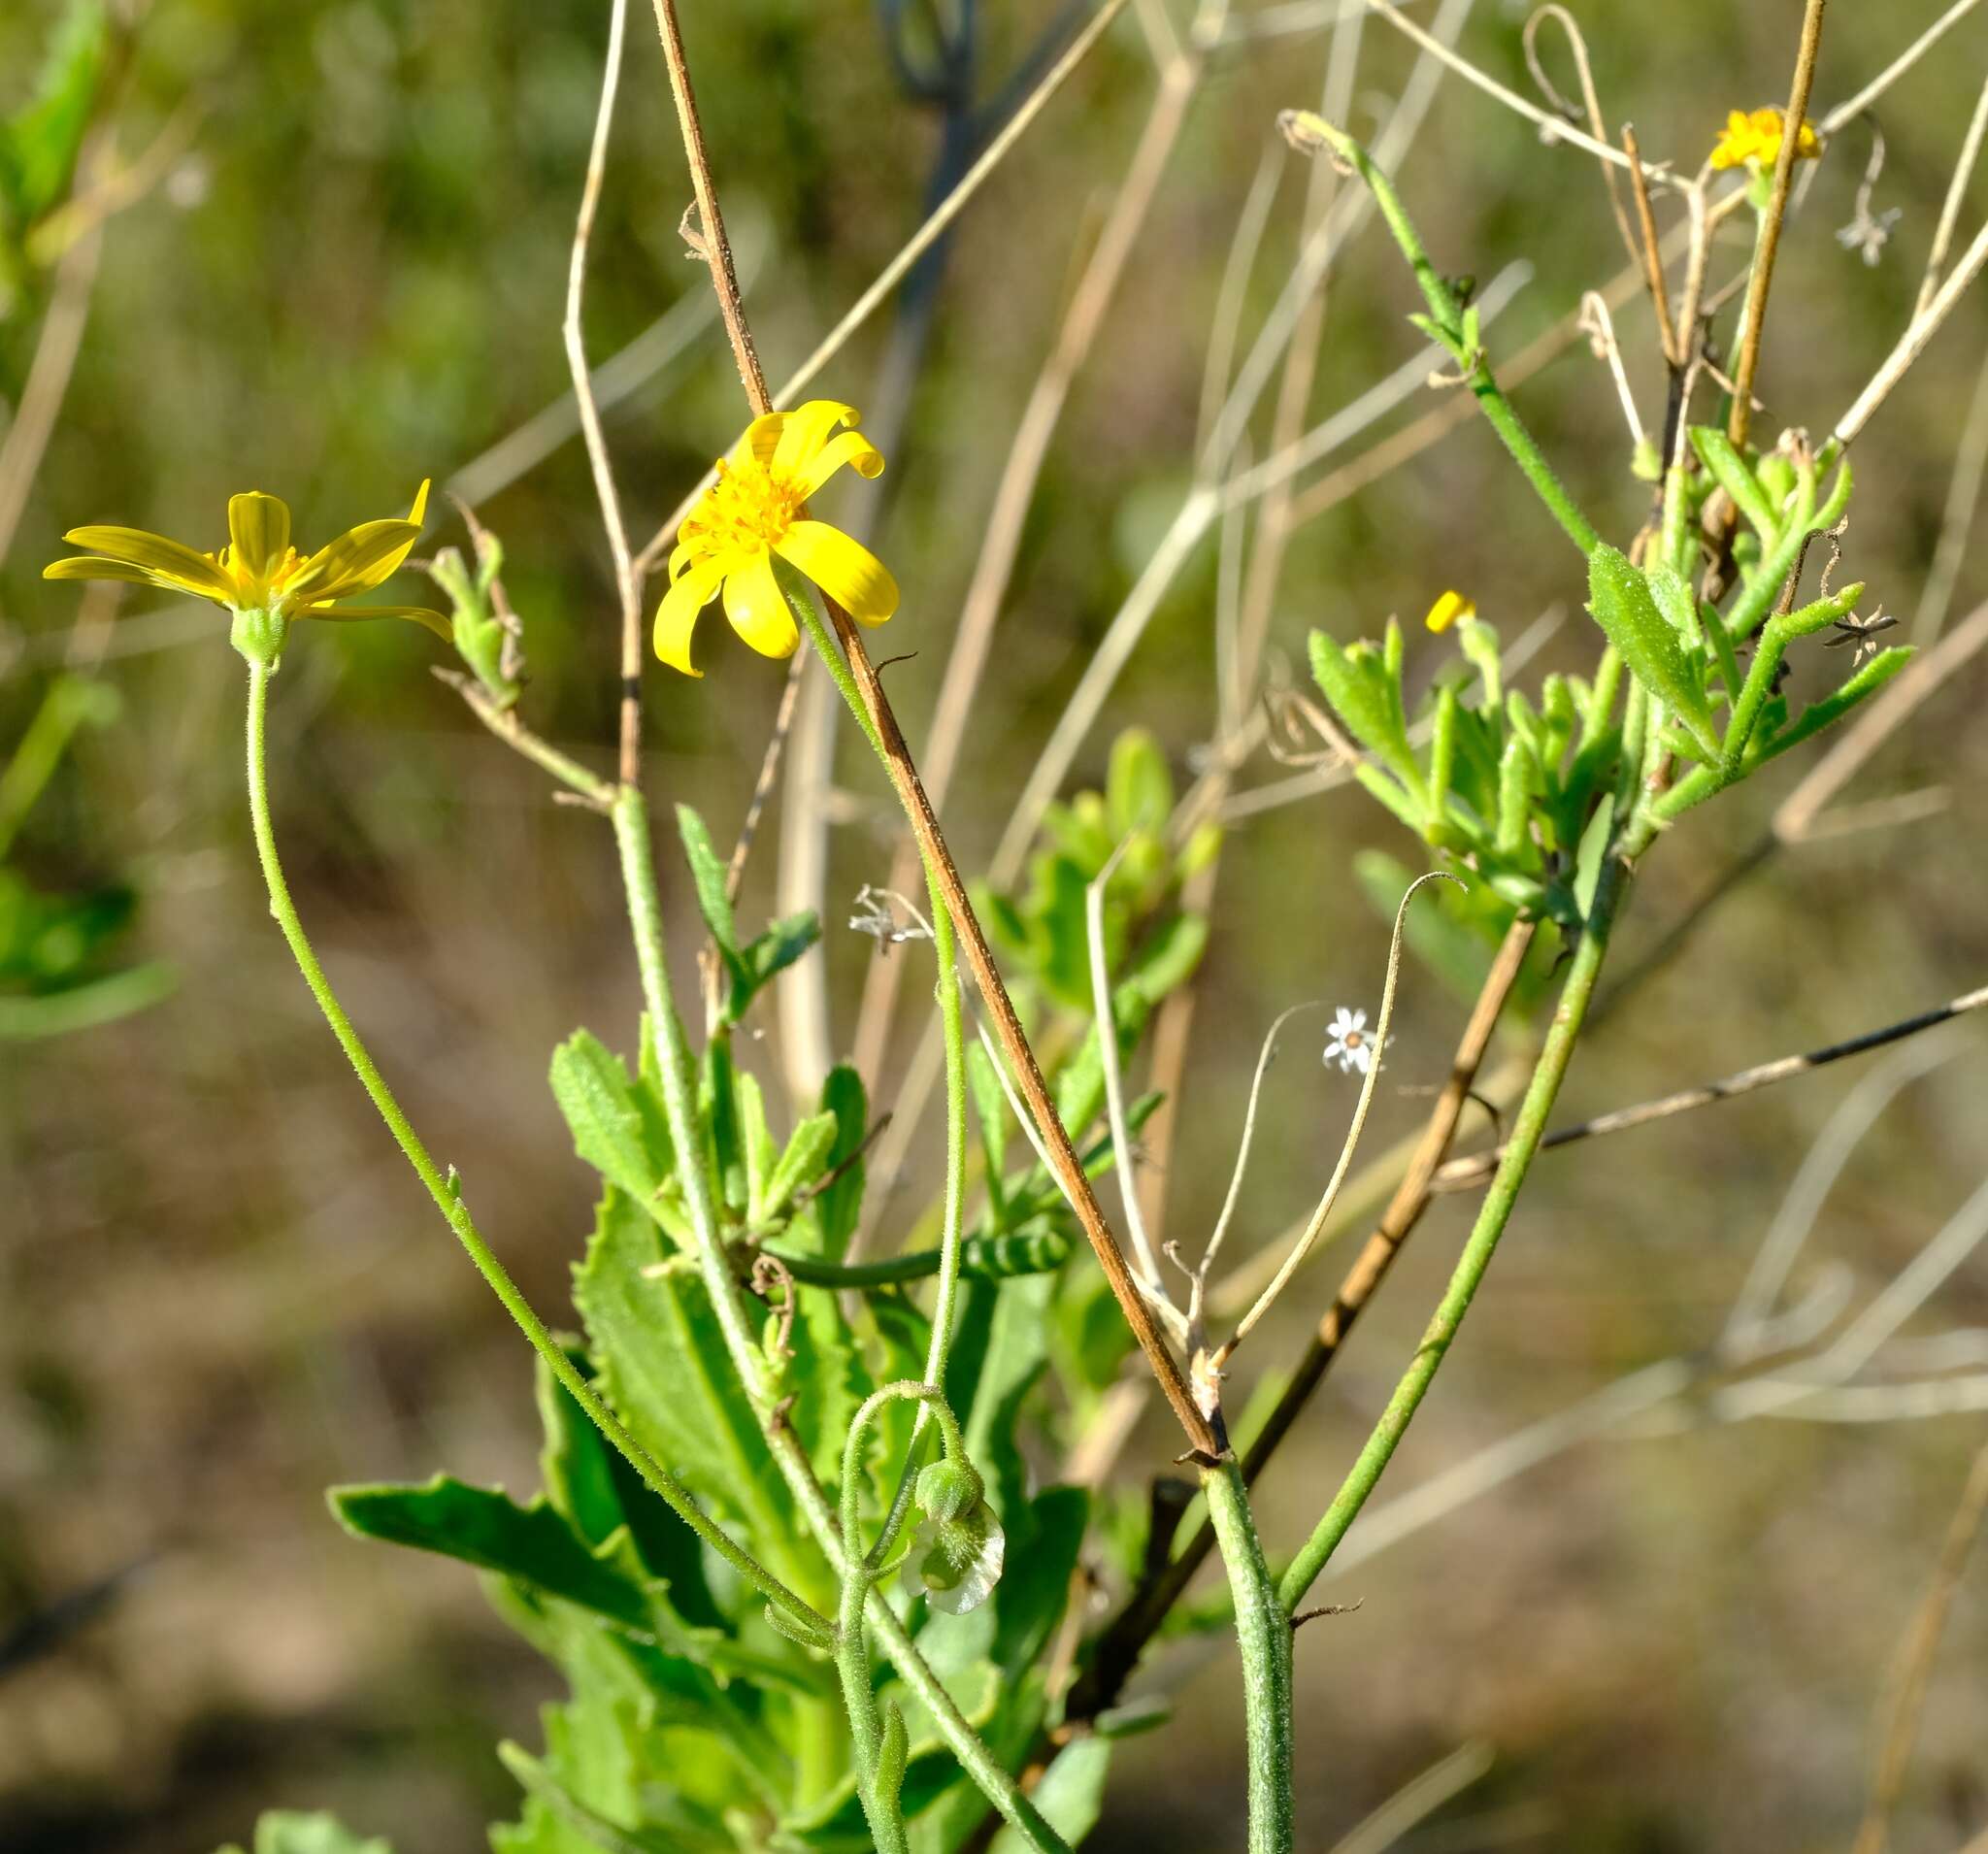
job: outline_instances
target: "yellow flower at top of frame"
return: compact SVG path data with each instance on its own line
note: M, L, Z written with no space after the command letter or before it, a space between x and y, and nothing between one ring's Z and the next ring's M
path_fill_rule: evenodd
M203 598L235 612L262 612L285 619L306 617L352 620L395 615L422 623L447 641L452 636L448 621L436 612L416 607L343 607L338 602L380 586L401 567L423 526L429 483L424 480L407 519L389 518L361 523L307 557L291 545L291 512L281 499L258 492L236 494L228 502L229 544L216 552L205 552L149 532L115 526L87 526L70 530L63 539L90 552L57 560L43 570L48 579L107 579L148 584Z
M1473 600L1454 590L1445 590L1432 605L1425 619L1426 628L1433 633L1442 633L1460 618L1475 618L1476 609Z
M1749 113L1730 112L1725 129L1716 142L1710 157L1710 165L1717 170L1729 169L1755 161L1768 168L1777 160L1785 126L1785 112L1775 107L1765 107ZM1799 129L1796 152L1798 158L1817 158L1822 149L1813 126L1805 118Z
M882 454L854 428L860 420L853 407L817 399L787 413L773 412L754 419L681 524L669 567L671 582L655 615L654 647L662 661L686 675L700 677L690 660L691 634L704 608L722 591L725 614L738 635L757 652L777 659L790 656L800 641L796 622L775 575L777 555L864 625L881 624L897 611L900 590L891 575L865 546L832 525L807 517L806 503L845 465L873 480L884 469Z

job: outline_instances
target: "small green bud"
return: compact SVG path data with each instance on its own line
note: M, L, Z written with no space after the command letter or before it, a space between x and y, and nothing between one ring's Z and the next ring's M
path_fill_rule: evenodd
M981 1501L955 1519L944 1522L929 1518L918 1526L903 1571L904 1585L912 1595L924 1595L935 1609L950 1614L966 1613L986 1600L1001 1575L1005 1560L1005 1536L991 1509Z
M920 1508L934 1520L943 1523L955 1521L984 1499L984 1485L978 1473L967 1461L944 1457L930 1464L919 1473L914 1492Z

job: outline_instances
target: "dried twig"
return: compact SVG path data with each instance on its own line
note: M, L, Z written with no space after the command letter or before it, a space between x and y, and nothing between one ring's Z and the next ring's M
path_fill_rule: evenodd
M1790 1056L1741 1071L1721 1079L1605 1114L1548 1135L1539 1143L1541 1152L1599 1136L1616 1133L1749 1093L1914 1036L1988 1004L1988 986L1958 997L1935 1009L1872 1032L1804 1054ZM1505 1150L1503 1145L1446 1163L1435 1177L1434 1188L1439 1194L1472 1188L1491 1177Z
M1806 121L1827 0L1806 0L1796 65L1773 172L1770 202L1760 228L1742 318L1742 335L1727 435L1736 447L1744 446L1752 413L1752 389L1758 366L1766 308L1801 139L1800 129Z
M1915 316L1924 313L1936 294L1960 211L1988 127L1988 83L1984 83L1950 180L1929 253L1914 310Z

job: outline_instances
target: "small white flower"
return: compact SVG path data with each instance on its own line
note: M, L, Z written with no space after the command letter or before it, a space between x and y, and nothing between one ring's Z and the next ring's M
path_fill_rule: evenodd
M1328 1066L1337 1063L1342 1073L1367 1075L1372 1067L1375 1056L1375 1039L1367 1031L1368 1016L1364 1010L1349 1010L1340 1007L1329 1028L1329 1036L1321 1060Z

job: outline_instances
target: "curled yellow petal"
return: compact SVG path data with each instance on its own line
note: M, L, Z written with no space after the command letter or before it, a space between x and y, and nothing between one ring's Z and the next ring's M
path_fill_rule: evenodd
M264 577L272 566L281 562L290 546L291 517L287 505L278 498L258 492L246 492L229 498L228 514L233 565L258 579Z
M52 580L116 580L156 586L163 582L149 570L122 561L88 554L59 559L43 568L43 579Z
M802 474L838 425L856 426L860 416L852 406L828 400L812 400L786 414L772 461L776 470L792 475Z
M93 553L148 570L155 583L226 604L233 594L233 583L214 559L183 545L148 532L101 524L70 530L63 539Z
M420 533L419 524L412 520L384 519L359 524L316 552L286 585L285 592L315 606L377 587L398 570Z
M899 606L899 587L890 574L869 549L832 525L812 519L792 522L779 542L778 551L861 624L878 625L888 619Z
M783 659L791 656L798 645L800 632L776 579L770 553L760 552L734 567L724 580L725 614L737 633L750 647L769 658Z
M1474 602L1455 590L1445 590L1432 605L1425 619L1426 628L1433 633L1442 633L1460 618L1473 618L1477 614Z
M674 582L659 605L653 628L653 646L660 660L686 676L700 679L703 673L693 667L690 655L691 638L699 615L718 588L722 575L713 563L705 561L692 566Z
M775 455L788 414L770 412L753 419L733 448L728 460L730 468L743 470L769 463Z
M293 616L343 621L357 621L387 617L407 619L421 624L446 642L453 642L453 634L449 619L430 609L399 606L319 606L304 608L294 612Z
M852 467L865 479L875 479L884 469L884 458L872 443L859 432L848 431L839 434L818 449L796 476L804 497L812 497L843 467Z

